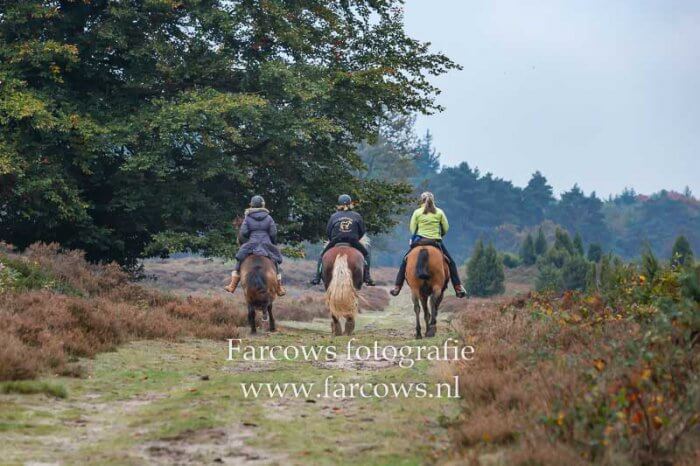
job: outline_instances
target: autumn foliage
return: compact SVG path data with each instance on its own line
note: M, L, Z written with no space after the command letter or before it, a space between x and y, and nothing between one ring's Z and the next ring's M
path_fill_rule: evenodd
M453 368L459 374L465 405L463 420L452 427L459 457L480 462L495 456L505 464L697 464L700 417L700 355L698 341L700 333L700 269L670 267L659 269L654 277L645 276L639 266L618 264L616 271L609 272L599 293L566 292L562 294L531 294L459 314L462 338L478 350L476 360Z
M245 321L239 309L223 299L200 297L178 297L143 287L130 281L128 275L115 265L94 265L85 261L82 253L77 251L60 252L56 245L34 244L21 255L13 253L6 245L0 251L0 381L32 378L44 370L66 375L80 374L79 357L90 357L133 339L194 337L218 339L235 338L238 334L238 326Z

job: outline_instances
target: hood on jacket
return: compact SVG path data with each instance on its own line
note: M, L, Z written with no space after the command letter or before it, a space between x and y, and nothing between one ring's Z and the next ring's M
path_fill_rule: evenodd
M246 216L250 216L254 219L258 221L262 220L268 216L269 215L269 211L265 208L248 208L250 209L246 209L245 214Z

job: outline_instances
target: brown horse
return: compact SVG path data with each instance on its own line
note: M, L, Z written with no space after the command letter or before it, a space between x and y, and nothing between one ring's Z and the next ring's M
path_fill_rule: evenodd
M343 334L339 318L346 318L344 335L352 335L355 325L355 317L359 310L359 298L358 291L362 287L364 268L364 257L360 251L348 245L341 243L328 250L323 256L323 280L326 291L326 303L332 319L331 328L333 335L339 336Z
M425 245L420 245L413 248L409 253L407 259L407 281L411 289L416 319L416 338L422 338L420 322L420 313L422 305L426 329L426 337L433 337L436 332L438 309L442 301L444 292L447 287L450 276L449 268L441 250L435 246Z
M272 333L276 330L274 318L272 312L272 306L277 294L279 286L275 264L268 257L256 255L250 255L244 259L240 267L241 283L248 306L248 319L251 330L251 334L256 334L255 310L260 309L263 313L263 321L269 316L269 329Z

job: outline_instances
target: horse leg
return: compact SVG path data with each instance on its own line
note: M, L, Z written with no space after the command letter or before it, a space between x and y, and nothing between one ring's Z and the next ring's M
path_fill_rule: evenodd
M421 293L421 305L423 310L425 327L426 329L426 337L432 336L429 335L430 323L430 310L428 302L428 296L422 295Z
M332 333L334 336L338 336L342 335L342 331L340 322L338 318L334 316L330 316L332 317L331 327Z
M345 328L345 335L349 336L353 334L355 323L354 317L348 317L347 319L346 317Z
M436 330L438 309L439 303L441 300L439 295L435 291L430 295L431 317L428 329L426 332L426 336L431 337L435 336Z
M420 311L421 311L419 299L414 295L412 297L413 299L414 311L416 318L416 339L420 339L422 338L420 321Z
M248 320L251 330L251 334L255 334L257 333L256 329L255 314L255 309L250 303L248 306Z
M272 309L272 304L269 304L266 310L269 317L269 331L271 332L275 332L276 330L275 320L273 316Z

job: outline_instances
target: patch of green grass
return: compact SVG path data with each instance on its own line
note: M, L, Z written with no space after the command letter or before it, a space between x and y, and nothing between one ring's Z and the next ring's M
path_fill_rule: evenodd
M39 381L27 380L23 381L16 381L4 382L0 384L0 393L8 394L12 393L19 394L37 394L41 393L60 398L66 398L68 394L66 388L62 385Z

